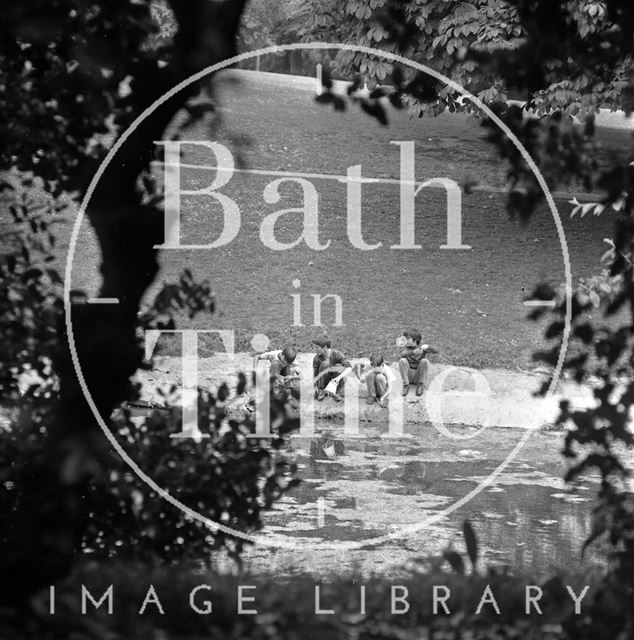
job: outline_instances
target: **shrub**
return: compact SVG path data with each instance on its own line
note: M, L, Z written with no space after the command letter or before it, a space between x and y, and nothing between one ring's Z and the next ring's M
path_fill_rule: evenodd
M6 546L25 521L45 523L56 516L54 499L33 505L28 503L30 489L58 476L87 479L81 495L83 518L80 535L83 549L102 556L131 555L140 558L172 561L186 556L206 560L213 549L225 548L237 559L245 543L189 517L146 487L117 454L106 450L106 438L100 446L101 464L81 449L67 459L58 471L50 461L51 434L58 393L58 380L55 367L58 352L66 348L60 328L64 311L59 273L50 266L54 241L47 222L56 203L49 199L45 214L32 196L21 196L13 184L3 185L14 196L11 208L16 226L0 269L0 399L8 427L0 428L0 480L5 486L0 495L0 536ZM180 413L175 392L166 401L166 410L153 412L138 424L126 408L115 413L110 424L111 432L132 459L164 490L206 518L247 533L262 527L262 511L296 482L294 465L284 457L284 432L297 424L287 419L285 398L271 399L272 420L283 432L268 441L247 438L254 428L251 420L230 419L224 409L229 391L223 386L215 397L204 391L199 392L199 429L211 436L199 442L170 439L170 434L180 431ZM152 305L139 317L140 328L174 328L176 314L212 313L215 305L208 282L197 283L187 269L176 284L165 284ZM139 391L131 382L128 397L136 400ZM35 519L24 517L27 509L40 511ZM247 380L242 376L238 391L243 391Z
M169 568L133 563L83 561L70 577L56 587L56 614L49 615L49 590L45 589L33 599L33 607L42 614L29 619L10 618L8 611L0 612L0 621L6 638L46 640L55 637L147 639L152 638L211 638L294 639L302 637L329 640L356 638L363 640L419 640L423 638L442 640L474 639L553 640L579 637L566 632L573 611L570 599L559 596L564 584L559 578L541 582L492 570L482 575L465 576L439 569L426 573L411 572L394 579L353 575L323 578L318 582L304 574L287 577L253 576L231 576L192 571L187 565ZM90 604L85 616L80 615L82 584L98 599L113 585L113 615L108 615L104 604L97 612ZM542 615L523 611L526 584L541 584L544 591ZM408 591L409 612L392 615L390 608L391 586L405 586ZM440 609L434 614L432 606L432 590L436 584L450 589L449 614ZM190 606L189 594L200 585L209 585L211 590L199 591L194 602L201 608L205 599L211 601L212 611L208 615L196 613ZM256 608L258 615L237 615L238 586L255 586L243 594L256 600L244 603L244 609ZM475 613L488 584L501 611L498 616L491 605L484 605L479 615ZM151 584L164 612L149 604L143 614L139 613ZM315 586L320 586L320 605L335 610L333 615L315 614ZM366 586L366 613L360 612L360 585ZM579 593L578 580L570 580Z

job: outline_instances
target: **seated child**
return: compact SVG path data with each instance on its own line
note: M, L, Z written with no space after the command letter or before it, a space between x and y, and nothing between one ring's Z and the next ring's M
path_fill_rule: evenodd
M282 388L293 381L299 379L299 375L297 369L292 366L296 358L296 351L294 347L289 346L282 349L259 354L254 357L254 370L260 360L266 360L270 361L270 376L274 384L274 388Z
M426 357L427 352L432 353L438 353L437 349L427 344L421 344L422 339L421 333L417 330L407 330L403 335L406 344L400 354L399 369L403 384L402 393L405 397L408 393L410 384L416 384L416 395L421 396L423 393L429 367L429 362Z
M328 392L338 403L344 399L340 395L342 390L345 377L353 370L352 366L348 359L339 351L331 348L331 339L325 337L319 337L312 341L319 348L313 360L313 376L315 388L315 395L318 401L323 400ZM329 386L335 387L332 392L328 388Z
M368 397L367 404L370 405L376 402L382 407L386 407L389 390L388 378L383 354L372 354L370 357L370 370L364 373L361 377L361 381L365 380L368 392Z

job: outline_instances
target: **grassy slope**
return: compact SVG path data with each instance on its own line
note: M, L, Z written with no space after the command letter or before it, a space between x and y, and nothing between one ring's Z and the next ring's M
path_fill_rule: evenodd
M384 241L381 249L365 253L352 247L346 238L346 185L331 181L312 180L319 194L320 239L333 241L328 251L314 252L303 244L289 251L275 252L264 247L259 240L259 225L264 216L282 208L300 206L299 186L289 184L279 205L266 205L261 193L271 177L237 174L223 191L239 203L242 215L241 234L230 244L216 250L164 252L162 278L173 278L187 265L200 277L209 277L218 293L218 315L183 323L182 327L236 329L238 350L248 350L254 333L268 334L274 347L291 341L302 350L311 350L311 338L323 329L293 326L291 293L303 293L304 322L309 325L313 294L336 293L343 299L345 327L324 327L340 348L359 356L381 349L391 358L396 354L395 339L408 326L420 327L426 340L437 345L452 362L473 366L528 366L531 352L540 344L540 326L526 322L523 296L543 277L556 284L563 281L563 255L551 214L541 210L525 228L508 218L501 194L478 192L463 197L463 240L473 247L472 251L443 251L446 204L440 190L428 190L417 197L417 241L423 248L412 252L388 249L398 239L399 219L398 187L394 185L364 185L363 214L364 236L367 242ZM227 83L221 92L224 122L220 132L190 131L185 138L228 141L232 132L250 137L244 154L249 168L344 174L348 166L361 163L364 176L398 177L398 150L389 140L416 140L416 177L476 178L483 184L503 186L505 171L483 138L477 119L456 115L412 121L405 114L394 113L389 127L384 129L355 109L342 115L314 103L309 92L252 78L241 84ZM570 252L573 280L596 271L610 227L609 217L570 219L570 207L563 199L558 202ZM198 198L183 198L182 219L183 242L210 243L218 236L219 210ZM83 238L76 264L77 284L94 286L96 275L94 247ZM293 241L300 232L299 216L284 216L276 229L279 240ZM603 155L607 160L614 149L626 146L626 133L604 130L600 134L608 149ZM211 173L183 170L184 187L199 188L209 183ZM213 166L215 160L205 150L189 148L183 162ZM333 313L324 305L324 321L333 322ZM290 283L299 278L302 286L297 292Z

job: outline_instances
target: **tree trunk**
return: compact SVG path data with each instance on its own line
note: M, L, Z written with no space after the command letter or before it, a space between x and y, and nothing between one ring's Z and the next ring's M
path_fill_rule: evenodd
M156 276L158 269L156 245L163 242L163 209L141 204L136 188L139 175L148 168L154 153L154 141L161 140L169 123L198 87L191 86L158 108L130 137L104 174L88 207L87 216L95 230L102 253L100 297L118 298L119 305L74 305L72 311L73 336L84 377L100 416L107 421L113 410L125 397L130 377L142 362L143 355L136 342L137 314L141 298ZM12 586L7 579L1 581L0 600L20 600L67 574L80 546L84 519L83 496L89 477L102 467L107 444L80 387L69 351L62 343L57 368L60 378L60 399L46 460L33 466L24 501L24 520L9 534L7 548L1 550L4 576L12 576ZM237 31L246 0L169 0L178 24L171 64L160 71L138 78L133 88L135 110L130 122L177 83L194 73L234 55ZM60 340L67 338L65 327L60 327Z

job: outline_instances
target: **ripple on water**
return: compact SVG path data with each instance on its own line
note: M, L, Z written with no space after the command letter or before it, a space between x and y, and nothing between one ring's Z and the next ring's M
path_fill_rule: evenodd
M462 521L468 518L474 525L485 561L512 565L518 570L526 570L534 574L557 567L571 567L578 561L580 548L591 527L591 513L585 503L593 499L595 490L591 479L575 488L582 496L569 492L561 477L566 470L552 435L533 434L519 455L492 484L462 508L418 532L383 543L357 553L349 550L341 553L313 549L315 544L361 540L395 531L401 526L420 522L428 516L438 514L486 479L517 440L517 435L505 430L489 430L474 448L465 449L464 443L442 442L437 437L395 442L376 439L345 439L345 454L337 457L336 464L318 465L308 456L306 443L292 450L302 465L303 484L291 491L279 510L266 517L265 537L293 540L299 551L290 553L304 569L327 568L341 570L357 562L370 570L388 571L415 558L435 556L450 542L460 549L464 543L461 534ZM325 512L321 522L317 515L317 498L322 498Z

